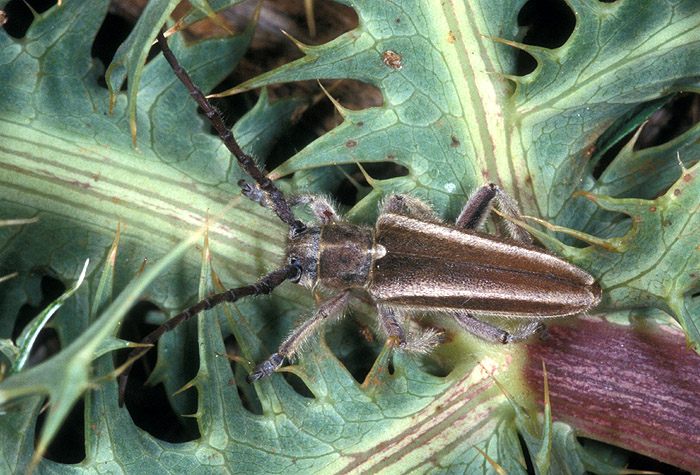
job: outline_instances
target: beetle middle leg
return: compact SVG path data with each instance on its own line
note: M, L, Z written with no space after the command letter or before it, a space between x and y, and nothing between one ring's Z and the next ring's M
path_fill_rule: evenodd
M423 330L416 334L411 335L407 338L403 328L397 319L394 311L389 307L381 304L378 308L379 321L381 328L387 337L396 339L399 349L415 353L428 353L441 342L441 334L431 329Z
M389 196L383 204L380 215L382 213L392 213L408 215L434 222L440 222L440 220L433 209L425 203L415 198L408 195L398 194L394 194Z
M296 327L280 346L277 352L272 354L268 359L254 369L247 377L247 381L251 383L259 379L264 378L272 374L281 366L285 359L292 358L303 345L318 329L321 323L331 318L341 316L343 312L347 307L352 294L349 290L336 295L322 304L317 310L315 315Z

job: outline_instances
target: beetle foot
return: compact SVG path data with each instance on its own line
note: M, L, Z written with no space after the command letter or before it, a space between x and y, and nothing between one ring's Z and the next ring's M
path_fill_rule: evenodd
M267 377L274 373L282 364L285 357L278 353L274 353L264 362L256 367L246 378L247 382L251 384L256 381Z

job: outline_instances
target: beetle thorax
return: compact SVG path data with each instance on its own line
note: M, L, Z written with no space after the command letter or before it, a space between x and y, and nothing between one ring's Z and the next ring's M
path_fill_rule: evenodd
M296 235L290 235L289 254L289 262L298 262L302 267L303 271L299 283L308 287L319 285L330 290L339 290L366 287L373 258L373 231L369 228L343 223L332 223L321 227L312 227Z

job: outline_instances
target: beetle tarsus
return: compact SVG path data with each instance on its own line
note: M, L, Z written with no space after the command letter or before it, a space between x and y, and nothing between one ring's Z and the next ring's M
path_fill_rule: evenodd
M256 381L267 377L274 373L282 364L285 358L284 356L279 353L274 353L265 361L254 369L246 378L247 382L250 384Z

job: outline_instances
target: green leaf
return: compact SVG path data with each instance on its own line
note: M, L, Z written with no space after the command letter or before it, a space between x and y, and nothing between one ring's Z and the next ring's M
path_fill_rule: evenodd
M159 342L156 374L180 414L194 416L200 436L185 443L168 443L136 427L126 409L117 407L115 382L102 382L113 369L110 351L124 345L112 335L123 315L141 295L170 316L217 287L250 283L283 262L286 230L270 212L241 198L236 182L244 176L160 56L145 63L153 38L175 5L171 0L153 0L107 70L111 92L99 85L103 67L90 57L90 48L110 2L68 0L36 17L24 38L15 39L0 31L0 189L4 218L37 217L39 222L0 227L0 277L17 272L17 277L0 283L0 335L4 356L15 354L10 341L22 306L41 302L41 276L50 275L71 286L87 257L91 263L84 286L57 312L54 323L63 349L57 356L0 382L2 398L31 394L8 408L0 423L0 464L8 474L27 470L33 456L35 427L43 396L50 395L50 411L37 447L43 449L72 404L82 395L85 402L85 461L74 466L41 459L38 471L109 470L140 473L200 471L265 472L494 472L525 473L527 466L517 436L521 433L539 469L614 472L623 461L601 462L577 443L571 427L541 417L521 373L527 357L524 344L497 348L462 333L449 318L436 320L449 338L427 362L375 344L337 341L360 338L346 330L310 345L296 364L252 387L242 382L247 369L269 355L293 326L311 313L315 299L308 291L286 283L272 297L215 308L202 314L197 325L180 329ZM698 326L697 190L698 126L655 149L634 150L632 140L598 176L592 174L597 152L608 149L678 90L700 91L700 46L696 40L700 9L695 1L568 1L578 21L569 39L557 50L521 45L517 16L525 0L439 3L353 1L360 26L323 46L302 46L304 58L240 85L237 90L302 79L353 78L373 84L383 93L383 106L359 111L341 110L344 122L271 172L286 191L330 191L341 178L337 165L392 161L409 169L408 176L371 181L372 191L352 209L350 217L369 222L386 193L409 192L430 201L440 215L453 220L472 190L485 181L498 182L519 201L525 213L590 234L598 245L575 249L562 233L544 242L595 274L606 293L600 310L659 307L680 319L691 345L698 346ZM240 36L185 45L176 35L169 40L177 57L205 92L221 81L244 53L254 30L252 26ZM302 99L268 103L266 94L234 131L242 146L264 159ZM517 76L518 47L536 58L538 67L529 75ZM374 361L362 383L355 381L356 348ZM229 326L237 349L234 366L224 357ZM207 241L195 247L196 231L207 224ZM198 357L194 378L185 368ZM373 316L360 303L357 317ZM110 247L120 227L119 250ZM189 383L197 390L175 394ZM118 92L128 75L129 91ZM681 173L677 152L688 170Z
M697 292L700 285L700 254L697 249L700 238L700 223L697 211L700 201L700 181L698 177L700 165L696 164L691 168L683 171L682 175L668 190L664 195L654 200L626 199L615 199L603 196L589 195L602 209L625 213L632 218L632 229L623 237L608 239L611 247L606 253L597 249L590 258L596 262L598 274L605 277L609 290L607 298L611 303L610 307L626 308L635 307L658 307L668 312L680 322L686 334L688 345L696 351L700 352L700 314L691 311L690 298ZM633 268L639 272L633 276L619 270Z

